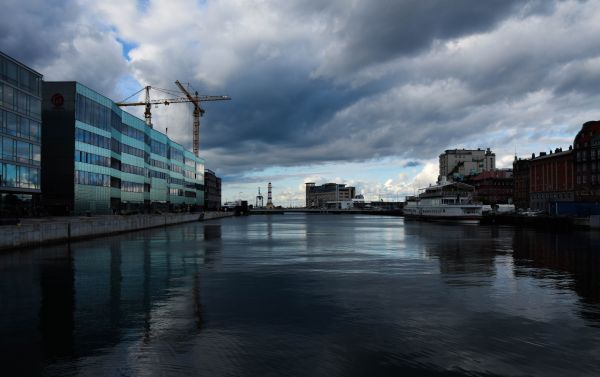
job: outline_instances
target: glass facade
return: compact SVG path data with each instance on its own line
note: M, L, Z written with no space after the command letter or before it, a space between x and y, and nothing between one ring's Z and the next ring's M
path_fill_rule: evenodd
M123 111L107 98L78 83L74 83L75 87L74 96L65 96L75 102L64 106L73 109L74 119L74 166L73 213L78 214L87 212L98 213L110 213L127 210L145 211L197 207L203 207L204 167L204 160L195 156L163 134L147 126L144 121ZM45 83L44 95L54 93L68 83L51 83ZM49 115L53 109L48 108Z
M41 148L41 87L42 75L0 52L0 215L23 215L30 214L34 209L33 204L39 197L41 191L40 182ZM7 208L6 203L12 203L11 208Z

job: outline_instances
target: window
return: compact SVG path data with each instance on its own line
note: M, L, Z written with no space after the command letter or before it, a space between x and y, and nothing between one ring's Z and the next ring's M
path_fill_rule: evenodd
M75 170L75 183L83 185L88 185L108 187L110 186L110 176L102 174L83 171Z
M2 140L2 158L8 160L14 160L15 158L15 140L11 139L12 138L3 137Z
M16 136L17 134L17 127L18 129L17 122L17 117L15 114L11 113L6 113L6 132L10 135Z
M39 123L34 121L30 121L29 124L29 135L30 139L38 141L40 140L40 125Z
M76 128L75 138L77 142L78 141L88 144L96 146L107 149L111 149L111 139L79 128Z
M144 184L142 183L130 182L126 181L122 181L121 184L121 190L127 192L143 193L144 191Z
M173 148L169 148L169 158L176 161L183 163L184 161L184 159L183 152L180 151Z
M5 60L5 77L6 81L10 82L11 84L16 85L18 84L18 76L17 65L11 61Z
M3 164L2 184L3 186L12 187L16 187L16 166L11 164Z
M183 173L183 167L180 166L175 164L172 164L171 166L171 170L178 173Z
M77 94L76 99L76 119L87 124L104 130L109 131L111 127L112 118L111 113L112 113L111 109L100 104L80 94Z
M30 131L29 120L25 118L17 117L17 127L18 135L21 137L29 139L30 135Z
M40 117L41 115L41 102L40 100L36 98L30 97L29 101L29 114L36 117Z
M101 166L110 167L110 157L101 156L96 154L75 150L75 161L80 162Z
M17 108L19 112L23 114L27 114L28 113L29 103L29 99L28 95L20 91L16 91L17 95Z
M21 141L17 141L17 160L20 162L26 163L30 163L31 161L31 155L30 144L26 142Z
M186 169L185 173L185 177L191 179L196 179L195 173L192 171L187 171Z
M41 160L41 149L39 145L32 144L32 158L34 162L34 163L39 164L39 163Z
M155 178L157 178L167 180L169 177L167 173L162 172L154 170L149 170L148 173L148 177Z
M127 173L145 176L146 174L146 169L142 167L132 165L123 163L121 166L121 171Z
M3 98L4 106L10 110L14 110L15 108L15 97L14 90L13 88L8 86L4 86L3 92Z
M167 157L167 145L155 140L151 140L151 152L155 154L159 155L163 157Z

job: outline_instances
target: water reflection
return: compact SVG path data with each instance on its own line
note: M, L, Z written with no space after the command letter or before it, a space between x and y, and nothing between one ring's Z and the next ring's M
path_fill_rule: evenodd
M277 375L463 375L598 375L600 362L594 355L600 351L600 256L600 236L589 232L549 233L522 229L421 223L386 217L285 215L242 218L178 226L53 247L0 254L0 358L7 375Z
M526 276L539 279L542 284L548 283L558 290L573 290L581 299L581 315L600 327L600 263L600 235L596 232L583 231L575 232L544 232L516 229L513 240L514 256L514 276Z

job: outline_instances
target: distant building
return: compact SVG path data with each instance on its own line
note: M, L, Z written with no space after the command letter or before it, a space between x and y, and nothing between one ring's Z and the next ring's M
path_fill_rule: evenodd
M221 178L217 177L215 173L211 170L205 168L204 177L204 209L211 211L216 211L220 210L221 204Z
M476 175L484 171L495 170L495 155L489 148L485 150L478 149L476 150L457 149L451 150L447 150L439 156L439 173L440 177L445 177L451 181L460 181L469 176Z
M530 208L530 191L529 174L530 159L517 159L516 156L513 165L513 202L516 208L525 209Z
M536 157L534 153L529 163L530 208L543 211L548 213L550 204L554 202L572 202L575 196L574 161L573 162L574 155L572 149L564 151L558 147L555 151L550 153L542 152Z
M576 179L575 184L576 200L582 202L600 202L600 121L590 121L583 124L582 128L575 137L574 144L574 160L576 168Z
M347 186L344 184L329 183L318 186L311 182L306 184L306 208L321 208L326 207L328 202L352 201L355 196L355 188L351 186Z
M482 172L465 180L465 182L475 187L473 195L475 200L483 203L492 205L497 204L512 204L513 190L513 174L511 169L497 169Z
M42 75L4 54L0 52L0 215L7 216L21 216L37 212L41 191L40 171L41 165L41 89Z
M183 210L190 208L201 208L204 203L204 161L171 140L164 134L150 127L142 120L122 110L109 99L77 82L43 82L43 118L42 173L43 201L50 211L56 213L113 213L118 211Z

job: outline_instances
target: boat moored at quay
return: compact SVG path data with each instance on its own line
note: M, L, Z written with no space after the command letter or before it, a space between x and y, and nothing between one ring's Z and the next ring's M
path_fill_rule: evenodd
M474 187L464 183L442 181L421 190L420 195L407 198L406 204L404 208L404 217L408 219L415 219L445 221L457 221L465 223L479 223L483 215L484 206L478 203L474 203L472 199L472 195Z

